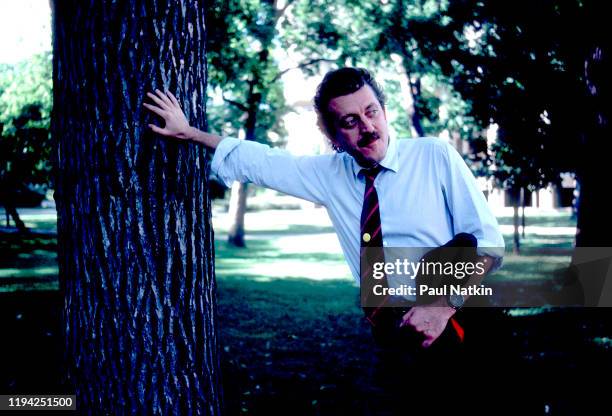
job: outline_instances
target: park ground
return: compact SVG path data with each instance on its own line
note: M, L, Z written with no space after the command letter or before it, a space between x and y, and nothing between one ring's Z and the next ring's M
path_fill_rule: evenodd
M298 414L378 414L371 398L378 394L371 383L373 342L357 303L358 290L352 280L329 221L322 209L310 208L303 210L264 210L247 213L247 249L229 247L225 241L228 217L218 209L214 216L219 319L225 404L229 414L266 414L278 410ZM598 409L607 397L599 394L600 376L612 370L612 325L605 309L551 308L504 308L502 318L489 323L510 336L495 359L514 362L510 373L500 375L497 362L491 362L489 374L478 375L487 383L498 383L507 390L490 414L500 414L510 404L518 405L523 414L584 414L585 408ZM23 221L40 233L30 239L3 232L0 244L0 320L3 332L0 360L0 394L61 391L61 299L58 292L55 229L55 210L49 209L22 210ZM568 210L541 212L527 210L527 225L520 255L507 254L502 269L489 277L502 284L512 279L522 279L538 285L569 263L576 225ZM508 248L512 238L511 211L497 212Z

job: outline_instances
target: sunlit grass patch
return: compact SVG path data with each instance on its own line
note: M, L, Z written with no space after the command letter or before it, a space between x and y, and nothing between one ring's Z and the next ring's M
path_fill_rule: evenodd
M526 216L525 222L526 226L564 227L576 227L576 218L572 216L570 211L568 210L545 211L544 213L534 213L533 210L529 210ZM500 225L514 225L514 218L512 214L508 215L498 215L497 220ZM519 215L519 223L522 223L521 218Z

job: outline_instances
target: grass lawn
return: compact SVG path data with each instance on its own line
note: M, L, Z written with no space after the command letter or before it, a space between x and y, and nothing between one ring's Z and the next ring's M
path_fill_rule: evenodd
M222 214L215 216L216 242L216 270L220 285L245 284L303 278L309 280L341 281L345 285L352 288L350 275L331 225L322 210L289 211L271 210L247 214L247 249L235 249L225 244L225 235L228 225L226 216ZM572 253L573 233L567 229L576 225L568 212L562 211L527 217L527 235L521 239L521 255L514 255L508 249L503 268L487 278L489 282L514 282L518 280L537 283L548 280L552 273L568 265ZM0 240L0 291L29 290L57 290L56 237L40 235L29 239L5 233ZM37 230L54 231L54 215L46 213L42 215L27 214L22 217L27 225ZM511 216L499 216L502 227L512 222ZM507 248L512 247L512 235L504 233Z
M351 278L331 226L320 210L304 211L269 211L249 213L247 217L247 249L236 249L226 244L227 217L221 215L215 218L216 240L216 268L218 287L219 332L223 353L223 376L228 414L262 414L281 409L291 409L292 414L360 414L371 404L370 399L377 394L369 382L373 369L370 357L374 345L357 303L358 291ZM570 409L576 404L569 388L571 379L584 376L595 366L609 369L610 327L599 311L535 310L513 309L507 311L508 323L523 366L518 371L526 371L523 387L534 389L529 408L541 412L545 406ZM567 212L541 218L528 218L528 223L539 226L532 231L528 226L520 255L507 255L502 269L489 278L502 284L517 278L536 282L550 279L550 273L568 264L572 249L573 235L566 230L574 223ZM21 240L6 235L0 243L0 292L57 288L55 257L55 237L43 237ZM506 244L511 244L511 234L505 234ZM499 222L508 225L503 216ZM42 224L48 228L48 218ZM25 222L37 223L35 218Z

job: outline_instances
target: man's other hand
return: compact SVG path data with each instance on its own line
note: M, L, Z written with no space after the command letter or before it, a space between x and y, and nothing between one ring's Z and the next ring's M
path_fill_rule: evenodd
M408 326L411 329L423 335L425 339L422 344L422 348L428 348L438 339L445 329L450 319L455 313L454 309L441 303L436 306L429 305L425 306L416 306L410 309L403 317L400 327Z

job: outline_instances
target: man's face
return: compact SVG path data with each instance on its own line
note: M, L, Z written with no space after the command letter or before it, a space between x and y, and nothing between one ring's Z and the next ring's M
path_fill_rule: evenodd
M371 87L366 84L358 90L350 94L331 99L329 103L328 108L332 115L333 130L331 139L356 159L359 164L365 167L370 166L383 160L387 151L389 137L385 110L383 109Z

